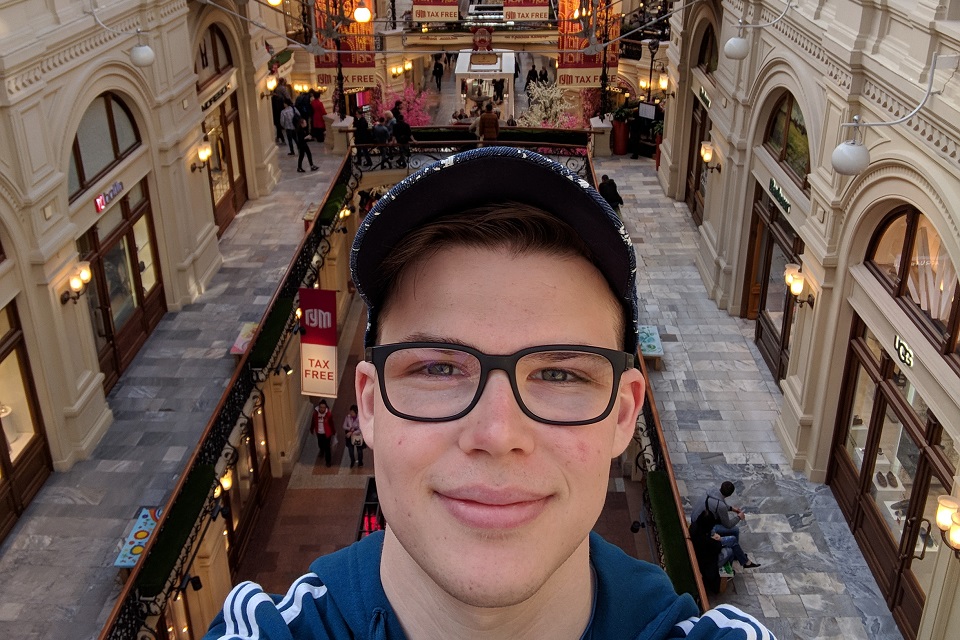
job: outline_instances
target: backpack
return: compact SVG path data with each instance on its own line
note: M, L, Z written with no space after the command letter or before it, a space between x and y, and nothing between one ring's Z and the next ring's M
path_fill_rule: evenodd
M721 524L719 518L714 511L711 511L708 504L709 500L709 495L705 500L704 509L697 518L691 525L690 530L691 539L704 538L710 537L714 526Z

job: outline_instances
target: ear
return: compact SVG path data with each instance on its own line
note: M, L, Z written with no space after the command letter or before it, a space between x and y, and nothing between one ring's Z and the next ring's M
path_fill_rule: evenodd
M361 361L357 364L355 378L355 387L357 400L359 424L365 443L372 449L374 445L375 432L374 425L374 414L375 396L378 386L376 369L372 362Z
M640 369L630 368L621 377L615 410L617 417L616 431L610 458L618 456L625 450L635 433L637 420L644 402L645 382Z

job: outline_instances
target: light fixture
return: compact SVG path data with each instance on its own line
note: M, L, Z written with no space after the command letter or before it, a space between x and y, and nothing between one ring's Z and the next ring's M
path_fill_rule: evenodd
M202 170L207 166L207 163L212 154L212 148L207 135L204 135L203 140L199 146L197 151L197 155L200 162L199 164L195 163L191 163L191 172Z
M353 15L354 20L359 23L366 23L370 21L372 17L372 13L363 0L360 0L355 9Z
M76 304L80 297L86 291L87 285L92 280L92 273L90 267L90 263L86 261L82 261L78 263L73 274L68 278L68 290L63 292L60 297L60 302L64 305L71 300Z
M906 122L915 116L934 92L933 85L936 70L938 66L945 67L952 64L955 72L960 64L960 54L953 54L941 56L934 52L931 62L926 91L920 102L911 112L896 120L887 122L867 123L862 122L860 116L853 116L852 122L842 124L841 128L854 127L853 137L840 143L834 150L831 156L831 162L835 172L841 175L856 175L864 171L870 163L869 152L863 143L863 133L860 128L891 126Z
M263 99L271 97L272 93L276 88L278 83L277 76L271 75L267 77L265 85L266 91L260 93L260 98Z
M705 142L701 142L700 153L701 158L704 164L704 168L709 172L716 171L721 173L721 166L719 162L713 165L710 164L713 158L714 150L712 143L704 141Z
M151 47L143 42L142 31L139 27L136 31L138 39L138 44L133 47L130 52L131 62L136 66L141 68L151 66L155 60L155 53Z
M938 506L936 514L936 523L941 532L941 537L944 543L953 550L956 558L960 559L960 512L960 501L953 497L948 495L942 495L937 498L938 502Z
M793 263L787 263L784 269L784 280L791 294L795 299L796 303L800 306L807 304L812 308L814 305L814 296L809 292L806 298L799 298L800 294L803 292L805 281L804 275L802 274L800 265Z
M724 53L726 57L735 60L743 60L749 55L749 44L744 35L744 30L769 27L775 25L784 18L791 5L792 0L788 0L781 14L771 22L759 24L751 25L744 24L742 20L738 20L738 31L737 36L729 39L724 46Z
M283 0L267 0L267 3L271 6L276 7L282 4Z
M666 93L669 87L669 77L665 72L660 72L658 80L658 86L661 92Z
M412 61L410 60L405 60L403 66L404 71L411 71L413 66Z
M284 363L275 369L275 373L278 375L282 373L288 376L292 375L293 371L292 367L288 364Z
M137 44L133 46L129 52L131 63L138 67L142 68L152 65L156 58L155 53L149 45L144 43L143 38L144 31L138 28L135 31L137 38ZM109 27L101 21L95 11L84 12L92 15L99 26L113 33L124 35L130 32L114 29Z
M232 468L228 468L223 474L220 479L220 484L224 491L230 491L232 487L233 483L233 477Z

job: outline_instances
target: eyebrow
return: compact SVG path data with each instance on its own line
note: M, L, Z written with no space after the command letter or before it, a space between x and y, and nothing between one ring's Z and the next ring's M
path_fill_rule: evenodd
M477 349L476 346L462 340L452 338L445 336L441 336L433 334L419 333L408 334L401 342L427 342L442 343L466 347Z

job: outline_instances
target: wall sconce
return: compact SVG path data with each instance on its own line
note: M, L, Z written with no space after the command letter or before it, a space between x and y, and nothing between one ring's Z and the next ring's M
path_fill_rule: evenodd
M408 60L405 60L403 64L403 69L408 72L412 70L413 64L412 66L412 61Z
M812 308L814 305L814 298L812 294L808 293L807 297L802 299L798 296L803 292L805 279L801 271L800 265L793 263L789 263L785 265L784 276L784 280L796 302L800 307L807 303Z
M864 171L870 163L869 152L863 143L863 133L860 128L891 126L903 123L913 118L920 110L933 93L933 84L938 63L943 67L952 64L955 71L960 65L960 54L955 54L940 56L934 52L931 62L926 91L919 104L911 112L896 120L887 122L867 123L862 122L860 116L854 116L851 123L842 123L841 128L854 127L853 137L839 144L832 153L831 162L835 172L841 175L856 175Z
M233 480L232 468L228 468L223 474L220 479L220 485L224 491L228 491L232 488Z
M713 165L710 164L713 158L713 153L714 151L712 143L705 141L701 143L700 152L701 157L704 163L704 168L709 172L716 171L721 173L721 166L719 162Z
M960 559L960 512L960 502L951 496L947 495L942 495L938 497L938 507L936 515L936 519L937 525L941 532L941 537L944 543L953 550L956 558Z
M194 591L199 591L203 587L201 579L199 576L193 576L189 573L185 574L178 587L181 592L185 591L188 585L191 586Z
M401 65L400 66L390 67L391 77L395 79L399 77L403 74L403 66Z
M271 97L272 93L276 88L278 82L276 76L270 75L267 79L265 84L266 92L260 92L260 99L265 99Z
M90 263L86 261L79 262L73 275L71 275L68 281L69 290L63 292L60 297L60 302L64 305L71 300L76 304L80 297L86 290L87 284L92 280L92 273L90 267Z
M212 154L212 148L207 135L205 135L198 149L197 153L200 164L194 163L191 164L191 172L202 170L207 166L207 163Z
M787 12L792 5L790 0L788 0L781 14L771 22L753 25L745 25L742 20L738 20L738 32L737 36L729 39L724 46L724 54L729 58L735 60L743 60L749 55L749 44L744 35L744 30L769 27L774 25L784 18Z
M281 372L288 376L293 375L293 370L291 366L287 363L277 367L275 372L279 376Z

